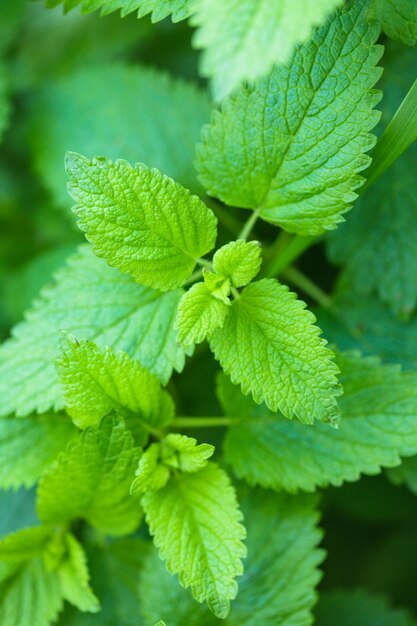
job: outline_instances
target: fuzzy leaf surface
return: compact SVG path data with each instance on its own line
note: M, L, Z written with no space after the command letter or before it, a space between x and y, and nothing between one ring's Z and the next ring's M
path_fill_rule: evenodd
M323 558L323 552L316 548L322 535L317 526L318 519L314 498L303 496L294 498L281 494L271 494L257 489L244 497L242 504L248 531L248 556L245 562L245 571L239 583L239 593L232 605L229 617L223 623L214 618L205 606L197 606L190 594L180 587L175 579L169 575L155 552L150 553L145 560L139 586L142 610L146 626L152 626L163 608L164 620L171 626L213 626L222 623L228 626L291 626L295 625L308 626L311 622L311 609L315 600L315 587L320 579L320 573L317 568Z
M202 342L214 332L217 328L222 327L229 312L229 306L219 299L213 296L212 292L205 282L193 285L183 296L179 304L176 322L176 327L178 330L177 340L180 345L189 346Z
M61 343L61 355L57 365L59 376L63 385L66 410L80 429L98 424L103 417L113 410L123 415L128 411L132 413L138 422L138 429L143 429L146 435L152 428L166 425L174 415L174 404L168 393L162 390L159 380L141 365L137 360L130 359L125 352L117 353L110 348L99 349L93 342L81 341L68 337Z
M182 294L181 290L165 294L136 284L131 278L112 268L92 254L87 245L69 260L67 266L56 275L55 285L45 288L24 321L12 330L12 338L0 347L0 415L8 415L14 412L19 416L28 415L34 411L45 412L52 408L61 409L64 405L61 387L53 362L59 355L59 345L63 330L72 333L79 339L93 340L100 346L110 346L116 350L124 350L164 383L168 381L173 369L182 370L185 360L184 350L177 344L174 323L177 307Z
M256 403L265 402L272 411L280 410L287 418L298 417L303 423L311 423L315 420L337 422L339 412L336 397L341 392L337 382L338 369L332 360L334 354L326 347L326 343L320 336L320 331L314 324L315 318L287 287L272 279L264 279L247 285L238 299L234 301L223 327L215 332L210 339L210 346L225 372L230 376L233 383L240 384L244 394L251 393Z
M129 496L129 490L141 451L135 447L131 433L125 429L123 423L115 418L104 418L98 428L91 427L82 432L78 439L71 441L67 449L44 475L39 484L37 509L40 518L44 523L59 524L81 518L104 533L112 535L123 535L134 531L138 526L141 516L141 510L137 499Z
M70 182L68 187L70 195L77 203L73 210L77 217L79 226L93 246L94 252L100 257L104 257L111 266L116 267L135 278L139 283L166 291L180 287L192 272L198 258L209 252L214 246L217 233L217 220L211 210L197 197L191 195L189 191L157 170L138 163L134 167L124 160L113 161L103 158L88 159L76 153L67 153L66 167Z
M237 475L252 484L259 484L266 488L295 492L299 490L313 491L317 488L330 485L339 486L344 482L357 480L361 474L378 474L382 467L392 467L401 463L401 457L417 453L417 376L413 373L405 373L397 366L382 366L377 358L361 358L358 353L345 353L338 357L344 393L340 400L342 419L339 430L335 430L324 424L315 424L313 428L306 428L298 423L290 423L277 414L273 414L264 406L256 406L224 377L219 380L219 396L226 414L237 417L252 419L251 423L243 423L229 429L224 445L226 458L233 467Z
M173 22L177 22L186 19L192 12L192 0L47 0L47 6L52 7L62 4L66 12L71 10L76 7L81 6L83 12L88 13L100 9L102 15L106 15L115 11L120 11L123 17L136 10L138 19L151 13L152 22L157 22L171 16Z
M214 463L209 463L200 472L183 474L173 477L162 490L154 492L148 492L142 499L148 525L156 546L172 575L178 574L180 582L185 588L190 587L194 598L199 602L206 601L209 607L217 617L226 618L230 608L230 601L237 595L237 584L235 578L243 573L242 558L247 554L243 542L246 532L241 523L242 515L238 507L235 492L226 473Z
M66 415L62 414L48 413L43 415L34 415L21 419L10 417L0 419L0 456L2 460L0 466L0 485L1 489L17 488L21 486L28 488L34 485L46 468L54 461L57 456L66 446L70 439L76 436L77 432Z
M197 150L197 166L201 181L210 194L233 206L259 210L262 218L291 232L303 235L316 235L336 227L356 197L355 190L364 182L359 173L369 165L371 159L364 153L374 146L375 139L370 133L380 117L373 109L381 97L373 89L381 73L376 66L383 49L375 44L380 30L375 22L368 23L365 4L354 2L336 12L335 16L315 32L311 40L298 48L286 66L276 66L270 74L258 80L253 86L243 87L223 103L221 111L213 113L212 124L203 128L202 143Z
M244 80L252 81L270 70L273 63L282 63L287 61L295 45L308 37L313 26L319 25L335 7L341 4L340 0L302 0L296 3L286 0L271 2L267 0L230 0L226 2L219 0L197 0L192 24L199 27L194 37L194 45L204 50L202 57L201 70L202 74L212 79L213 92L218 100L232 91Z

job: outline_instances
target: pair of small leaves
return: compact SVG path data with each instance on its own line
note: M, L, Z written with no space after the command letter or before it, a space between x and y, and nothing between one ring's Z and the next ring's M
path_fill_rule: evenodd
M229 298L231 290L246 285L258 274L262 262L260 245L257 241L247 242L239 240L230 243L217 250L213 258L213 270L203 269L204 282L195 284L182 298L179 305L176 323L178 331L177 341L182 345L189 346L203 341L217 329L222 327L228 314L231 303Z
M100 609L100 605L89 584L89 573L85 554L81 545L71 533L56 531L51 527L41 526L26 529L7 536L0 543L0 622L12 626L47 626L57 618L65 599L82 611L96 612Z

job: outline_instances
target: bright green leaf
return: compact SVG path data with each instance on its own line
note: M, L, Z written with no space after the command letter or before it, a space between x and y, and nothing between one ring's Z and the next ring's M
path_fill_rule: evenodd
M29 416L23 419L12 417L0 419L0 485L1 489L15 488L22 486L29 488L37 481L42 473L55 459L60 451L64 449L70 439L76 435L76 430L66 415L58 413L49 413L42 415Z
M209 463L204 469L195 473L181 474L172 478L164 488L155 492L149 492L141 499L148 523L156 545L171 574L178 574L180 582L185 588L190 587L195 599L200 602L206 601L210 609L220 618L225 618L229 612L230 602L237 595L237 584L235 578L243 573L241 558L247 553L241 539L245 538L245 530L241 523L242 516L239 510L234 490L226 473L214 463Z
M158 379L141 366L137 360L132 360L125 352L116 353L111 348L100 349L92 342L83 341L79 342L70 336L61 343L61 356L57 363L58 372L63 386L66 409L78 427L83 428L98 424L103 417L113 410L125 416L127 411L135 415L131 420L139 422L137 428L144 430L144 436L153 429L167 424L174 415L174 404L168 393L162 390Z
M151 13L151 18L153 22L157 22L171 15L173 23L186 19L192 12L192 0L46 0L47 6L52 7L63 4L65 12L81 5L83 12L88 13L100 9L102 15L106 15L114 11L120 11L123 17L134 11L137 11L137 17L140 18Z
M135 448L131 433L125 430L123 423L113 418L104 418L99 427L91 427L82 432L78 439L71 441L66 452L61 454L58 459L44 475L39 484L38 493L38 511L40 519L45 523L58 524L81 518L105 533L113 535L122 535L135 531L141 518L141 510L137 499L129 496L129 489L132 482L140 453L139 449Z
M165 486L169 479L170 475L170 471L168 467L160 462L160 444L154 443L144 452L139 461L136 476L131 486L130 493L133 495L146 493L148 491L156 491Z
M34 161L39 174L59 205L67 206L71 203L66 188L66 176L62 163L65 152L71 150L90 156L105 154L113 160L123 158L130 162L140 161L167 174L194 192L201 191L193 164L195 148L203 124L210 120L210 106L205 93L192 85L152 69L139 66L125 66L104 62L102 66L83 67L74 73L44 85L31 104L30 125L30 138Z
M223 327L215 332L210 339L210 346L225 372L230 376L233 383L241 385L244 394L252 393L254 400L258 403L265 402L272 411L280 410L287 418L298 417L302 422L311 424L315 420L337 423L339 412L336 397L340 392L336 377L338 370L332 360L334 354L326 347L326 343L320 336L320 331L314 324L315 318L286 286L281 285L275 279L264 279L248 285L234 302Z
M239 583L239 593L232 605L230 615L223 623L227 626L306 626L311 623L311 609L315 601L315 588L321 576L317 568L324 556L322 551L316 548L322 534L317 528L318 517L314 499L304 496L295 498L280 494L273 494L259 490L252 492L244 498L242 505L248 530L248 556L245 562L245 571ZM169 626L213 626L220 623L205 608L197 606L190 594L180 587L175 579L170 576L156 554L151 552L145 561L139 585L142 609L146 626L152 626L164 607L164 617Z
M204 49L201 66L202 75L212 78L213 90L218 100L228 94L244 80L251 81L270 70L272 64L286 62L296 44L308 37L313 26L320 24L327 15L337 6L341 4L341 0L299 0L295 3L284 0L277 2L266 0L198 0L194 3L196 12L192 19L192 24L199 27L194 38L194 46Z
M88 247L82 247L77 255L70 258L67 266L56 275L56 285L45 289L24 322L13 330L13 338L0 347L0 415L7 415L14 412L18 415L27 415L35 411L44 412L52 408L58 410L64 406L61 388L53 363L59 355L59 344L62 330L75 334L78 339L94 340L98 346L110 346L114 349L125 351L159 378L163 383L167 382L174 368L180 371L184 365L185 358L184 351L176 342L176 333L173 326L181 291L164 294L146 287L139 286L130 278L107 265L92 254Z
M370 133L378 120L378 113L372 110L381 97L373 88L382 71L375 67L382 53L382 47L374 45L379 33L378 26L366 20L366 7L360 2L354 2L338 11L333 19L320 28L309 42L299 47L286 67L276 66L268 76L257 81L253 87L243 87L224 102L221 112L214 112L211 125L203 128L202 143L198 148L197 166L201 181L210 194L219 198L229 205L258 210L262 218L289 231L303 235L317 235L336 226L342 219L341 214L349 209L356 196L355 190L364 182L359 173L369 165L371 159L364 153L374 146L375 139Z
M218 274L230 278L233 287L243 287L253 279L258 273L262 264L261 249L261 244L256 241L245 242L241 240L230 243L217 250L213 258L213 269Z
M75 153L67 153L66 167L70 182L68 187L71 196L77 203L73 210L78 219L78 225L86 234L87 239L92 242L95 253L134 278L140 283L166 291L180 286L190 276L198 258L205 255L214 247L217 231L217 220L211 210L199 199L182 186L158 171L138 163L133 167L125 161L119 160L114 163L104 157L90 160Z
M200 343L212 335L217 328L222 327L229 312L229 306L219 299L214 296L208 285L204 282L193 285L183 296L179 304L176 322L176 327L178 331L177 340L180 345L189 346Z
M382 467L390 467L400 464L402 454L407 456L417 452L417 377L415 373L402 373L398 366L382 366L376 358L362 358L356 353L347 353L338 357L344 393L339 402L343 418L339 430L332 429L323 424L315 424L313 428L306 428L297 423L290 423L281 416L270 412L266 407L255 405L224 377L219 380L219 395L226 414L238 418L250 418L250 422L242 422L229 430L224 445L226 458L233 467L237 475L251 483L278 490L283 489L292 492L299 490L313 491L319 486L333 485L338 486L344 482L357 480L361 474L378 474Z
M94 613L100 611L100 604L98 600L91 589L89 582L90 578L86 556L82 546L72 534L68 533L65 537L67 552L67 556L58 569L58 575L63 595L65 599L80 610Z
M390 38L410 46L414 46L417 42L417 6L414 0L373 0L370 13L372 17L376 18L381 24L383 30Z

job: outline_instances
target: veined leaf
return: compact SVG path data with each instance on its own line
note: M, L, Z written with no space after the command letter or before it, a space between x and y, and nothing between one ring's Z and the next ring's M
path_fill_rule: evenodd
M192 0L47 0L47 6L52 7L63 4L65 11L69 11L74 8L81 5L83 12L88 13L100 9L103 16L115 11L120 11L123 17L134 11L137 11L137 17L140 18L151 13L151 18L153 22L157 22L171 15L173 23L186 19L192 12Z
M390 38L410 46L414 46L417 42L417 6L414 0L373 0L370 12L371 16L376 18L380 23L383 30Z
M66 189L67 178L62 164L63 156L68 149L90 156L105 154L113 160L123 158L131 162L140 161L151 167L155 167L195 192L202 191L193 165L195 145L198 140L201 128L210 118L210 106L206 94L193 85L146 67L106 63L101 66L86 67L62 78L45 84L33 100L30 112L30 138L35 165L40 176L58 204L68 206L71 202Z
M147 521L155 543L171 574L178 574L180 582L185 588L190 587L194 598L200 602L206 601L209 607L217 617L225 618L229 612L230 602L237 594L237 585L235 578L243 573L241 558L247 554L242 540L245 536L245 530L241 523L242 516L238 507L235 493L226 473L214 463L209 463L200 472L181 474L171 479L166 486L158 491L148 492L142 499Z
M67 552L67 557L60 565L58 569L58 573L60 584L64 598L81 611L96 612L100 610L100 604L98 600L91 589L89 582L90 578L86 556L82 546L70 532L65 537Z
M133 423L137 422L136 430L143 431L144 441L152 429L166 425L174 416L174 404L169 394L161 389L159 380L142 367L138 361L130 359L126 353L117 353L108 348L101 350L92 342L78 341L70 336L62 342L60 359L57 363L58 371L63 386L66 409L78 427L83 428L98 424L103 417L113 410L123 415L131 413Z
M378 25L367 22L367 4L354 2L339 10L335 16L317 31L309 42L297 48L291 60L284 67L276 66L269 75L258 80L254 86L242 88L224 102L221 112L214 112L211 125L203 129L202 142L197 151L197 166L201 181L210 194L219 198L229 205L258 210L262 218L291 232L303 235L316 235L336 227L356 197L355 191L364 181L358 173L369 165L371 159L364 153L374 145L375 139L370 133L378 120L378 113L372 110L381 97L373 88L382 71L375 67L382 53L382 47L374 45L379 33Z
M239 593L232 605L230 615L223 623L227 626L290 626L298 625L303 626L311 625L311 609L315 600L315 587L321 577L317 567L323 559L323 551L316 549L322 533L317 529L318 516L315 507L315 500L310 497L302 496L295 498L280 494L271 494L257 489L246 496L242 503L248 530L248 556L245 562L245 571L239 583ZM146 557L139 586L142 610L146 626L151 626L162 612L168 626L214 626L219 623L206 608L197 606L190 594L180 587L175 579L167 573L154 551Z
M242 287L249 283L258 273L262 264L261 249L261 244L256 241L247 242L242 240L238 240L230 243L217 250L213 258L213 268L216 273L229 278L233 287Z
M313 26L319 25L335 7L341 4L341 0L299 0L295 3L287 0L272 2L268 0L230 0L226 2L219 0L196 0L195 5L195 14L192 18L192 24L199 27L194 37L194 46L203 49L201 68L202 75L212 78L213 91L218 100L232 91L244 80L252 81L260 75L269 71L273 63L282 63L287 61L295 45L308 37Z
M391 467L399 464L403 455L417 454L417 377L415 373L402 373L398 366L382 366L376 358L362 358L356 353L346 353L338 357L344 391L340 404L343 419L338 431L323 424L315 424L313 428L306 428L297 423L290 423L278 415L272 413L264 406L256 406L224 377L219 380L219 395L226 414L243 418L252 418L250 422L244 422L229 430L224 444L226 458L233 467L237 475L251 483L278 490L282 489L292 492L299 490L313 491L319 486L333 485L338 486L344 482L357 480L361 474L378 474L382 467Z
M191 274L197 259L210 251L214 246L217 233L217 220L211 210L196 196L192 196L188 190L155 169L150 169L138 163L133 167L125 161L119 160L114 163L104 157L91 160L74 153L67 153L66 167L70 182L68 187L70 194L77 203L73 210L78 219L78 225L85 233L88 240L92 242L95 253L134 278L140 283L165 291L180 287Z
M202 342L214 332L217 328L222 327L229 312L229 307L224 301L219 299L214 296L209 286L205 282L193 285L182 297L179 304L175 325L178 330L177 340L180 345L189 346Z
M81 517L103 532L112 535L122 535L135 531L142 515L138 499L129 496L129 490L141 451L135 447L131 433L127 431L121 421L109 417L104 419L98 428L91 427L82 432L78 439L71 441L67 449L44 475L39 483L38 494L38 515L44 523L61 524Z
M47 413L43 415L30 416L23 419L12 417L0 419L0 485L1 489L16 488L22 486L29 488L36 482L46 468L54 461L57 456L66 446L68 442L77 432L66 415L62 414Z
M380 626L417 626L416 622L407 610L393 607L387 598L381 595L372 593L365 590L358 589L354 590L337 590L323 593L315 610L316 619L315 624L319 626L334 626L335 615L339 626L357 626L361 624L374 624Z
M184 367L185 355L183 350L176 342L174 323L177 307L182 294L180 290L166 294L138 285L130 278L116 270L109 268L107 264L93 255L88 247L82 247L77 254L70 258L67 266L57 274L55 285L45 289L24 322L15 327L12 338L0 348L0 415L6 415L16 412L17 416L27 415L35 411L44 412L52 408L59 411L64 405L61 389L53 362L59 355L59 345L62 329L72 333L79 339L93 340L100 346L110 346L116 350L124 350L166 384L174 368L180 371Z
M225 372L230 376L233 383L241 385L244 394L251 393L257 403L265 402L273 411L280 410L288 418L295 416L305 423L312 423L315 419L330 422L337 422L339 413L336 397L340 392L336 377L338 370L332 360L334 354L326 347L326 343L320 336L320 331L314 324L315 318L305 307L304 303L296 299L296 295L273 279L264 279L248 285L234 302L222 328L217 330L210 338L210 346Z

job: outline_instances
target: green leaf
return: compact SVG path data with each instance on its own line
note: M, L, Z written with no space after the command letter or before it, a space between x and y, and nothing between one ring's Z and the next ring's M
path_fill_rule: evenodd
M395 485L406 485L409 490L417 496L417 456L412 457L402 459L402 463L397 467L388 470L387 472L390 479Z
M189 346L200 343L212 335L217 328L222 327L229 312L229 307L221 300L214 296L209 286L205 282L193 285L182 297L179 304L176 321L176 327L178 331L177 340L180 345Z
M131 433L126 431L122 422L113 418L104 418L99 427L91 427L82 432L78 439L71 441L67 449L41 479L38 490L38 515L44 523L60 524L80 518L85 519L88 523L107 534L120 535L131 533L137 528L141 517L141 510L137 499L129 496L129 490L140 453L139 449L135 448Z
M246 286L258 273L262 264L261 249L261 244L256 241L247 242L239 240L230 243L217 250L213 258L213 269L218 274L230 278L232 286L236 288Z
M223 623L227 626L288 626L311 624L311 610L316 598L314 589L320 578L320 572L316 569L325 554L316 547L322 535L317 528L318 517L314 499L304 496L295 498L280 494L272 494L258 490L246 496L242 503L248 530L248 556L245 562L245 571L239 583L239 593L232 605L230 615ZM219 623L204 607L199 607L188 593L167 573L154 551L145 560L139 587L141 599L141 606L146 626L152 626L160 614L162 605L164 618L169 626L213 626Z
M138 422L137 429L143 431L144 441L151 430L167 425L174 415L174 404L169 394L161 389L159 380L142 367L138 361L130 359L125 352L116 353L111 348L99 349L93 342L81 341L69 336L61 343L61 355L57 363L58 372L63 386L65 403L67 411L79 429L98 424L103 417L114 410L124 416L128 413L134 414L131 421Z
M51 540L52 532L50 527L44 526L33 526L35 527L25 528L17 532L12 533L0 540L0 560L4 561L6 560L19 563L41 556L46 550Z
M364 624L374 624L378 626L416 626L417 623L405 609L393 607L386 597L362 589L350 590L325 591L322 595L315 611L316 617L315 625L320 626L334 626L336 618L338 626L356 626Z
M90 577L85 553L81 545L72 534L68 533L65 538L68 553L67 557L59 567L58 574L63 596L66 600L75 606L81 611L96 612L100 610L100 603L92 591L89 583Z
M384 32L393 40L400 41L409 46L414 46L417 42L417 6L414 0L373 0L370 13L372 17L376 18L380 23Z
M0 585L0 623L9 626L49 626L57 617L63 605L62 593L56 575L46 567L42 559L38 557L24 564Z
M191 0L46 0L47 6L53 7L63 3L66 12L81 5L83 13L88 13L100 9L103 16L115 11L120 11L122 18L134 11L137 11L137 17L140 18L151 13L152 22L157 22L171 15L173 23L186 19L192 13L192 4Z
M144 453L139 461L136 477L131 486L131 494L144 493L148 491L156 491L165 486L169 479L172 470L188 473L194 473L206 467L208 459L214 454L214 447L209 444L203 444L197 445L197 439L170 432L161 442L152 444Z
M355 190L364 182L359 172L369 166L370 158L364 153L374 145L375 138L369 133L378 121L378 113L372 110L381 97L373 88L381 73L375 66L382 53L382 47L374 45L379 33L378 26L366 20L366 4L354 2L338 11L334 17L317 31L309 42L298 48L286 67L276 66L269 75L258 80L254 86L242 88L224 102L221 112L214 112L211 125L204 128L197 154L197 166L201 181L210 194L233 206L258 210L262 218L291 232L303 235L317 235L336 226L342 219L341 214L349 209L356 196Z
M52 81L43 86L31 103L29 136L35 165L40 176L58 204L68 207L70 199L66 191L67 178L62 163L65 152L71 150L90 156L105 154L113 160L123 158L131 162L140 161L151 167L155 167L195 192L201 191L193 164L195 148L203 124L210 120L210 108L207 96L193 85L155 70L139 66L125 66L105 62L100 66L84 67L69 75Z
M9 106L7 96L6 82L4 70L2 64L0 64L0 142L3 135L3 131L5 130L9 115Z
M278 415L272 413L264 406L256 406L224 377L219 380L219 396L226 414L246 420L229 429L224 445L226 459L233 467L238 477L243 478L251 484L259 484L267 488L294 492L298 490L313 491L318 487L330 485L338 486L344 482L357 480L361 474L373 475L380 472L382 467L391 467L400 464L402 455L408 456L417 453L417 375L413 373L402 373L398 366L382 366L376 358L362 358L356 353L346 353L338 357L344 394L340 400L340 406L343 418L339 430L334 430L323 424L315 424L314 428L306 428L297 423L290 423Z
M313 26L317 25L337 6L341 4L340 0L300 0L296 3L280 2L271 2L267 0L230 0L226 2L219 0L197 0L195 7L196 12L192 19L192 24L199 27L194 38L195 47L204 49L201 65L202 75L212 78L213 90L218 100L228 94L244 80L252 81L260 75L269 71L274 62L282 63L287 61L295 45L308 37Z
M65 330L76 335L78 339L94 340L98 346L110 346L114 349L125 351L159 378L163 383L167 382L174 368L181 372L185 359L184 350L177 344L174 323L177 307L182 294L180 290L166 294L138 285L130 278L116 270L109 268L107 264L93 255L88 247L81 247L77 255L70 258L66 267L57 274L55 285L45 289L24 322L15 327L12 338L0 348L0 415L7 415L14 412L18 415L28 415L34 411L45 412L51 408L59 411L64 405L61 388L53 362L59 355L60 331Z
M78 225L86 234L87 239L93 243L93 249L97 255L105 258L111 266L117 267L143 284L166 291L181 286L192 272L198 258L209 252L214 246L217 233L217 220L211 210L199 199L182 186L158 171L138 163L133 167L125 161L119 160L114 163L104 157L90 160L75 153L67 153L66 167L70 182L68 188L71 196L78 204L73 209L78 219Z
M234 490L226 473L214 463L210 463L199 472L178 475L172 478L163 489L156 492L148 492L142 499L147 521L157 547L171 574L178 574L180 582L185 588L190 587L194 598L199 602L207 601L209 607L217 617L225 618L229 612L230 602L237 595L237 585L235 578L243 573L241 559L246 553L242 540L245 536L245 530L241 523L242 516L238 507Z
M233 304L223 327L215 332L210 339L210 346L225 372L230 376L233 383L241 385L244 394L251 393L256 403L265 402L272 411L280 410L287 418L298 417L302 422L311 424L316 419L334 423L338 421L339 412L336 397L340 392L336 377L338 370L332 360L334 355L326 346L326 342L319 336L320 331L314 324L315 318L286 286L281 285L275 279L264 279L247 286Z
M60 451L64 449L70 439L76 435L76 430L66 415L62 414L47 413L43 415L30 416L23 419L12 417L0 419L0 485L1 489L17 488L21 486L29 488L36 482L44 471L55 459Z
M415 164L417 157L417 146L415 143L399 158L390 167L385 173L362 194L346 222L328 238L329 256L333 262L346 265L346 280L361 293L377 292L382 300L388 303L396 314L404 317L409 315L417 305L417 249L415 242L417 235L417 227L415 217L417 210L417 200L413 191L415 180ZM400 51L394 51L386 57L384 75L382 85L387 96L383 101L384 121L390 120L406 94L410 83L415 78L415 66L416 58L414 50L404 49ZM404 130L406 136L412 139L412 127ZM376 153L380 145L378 141Z

